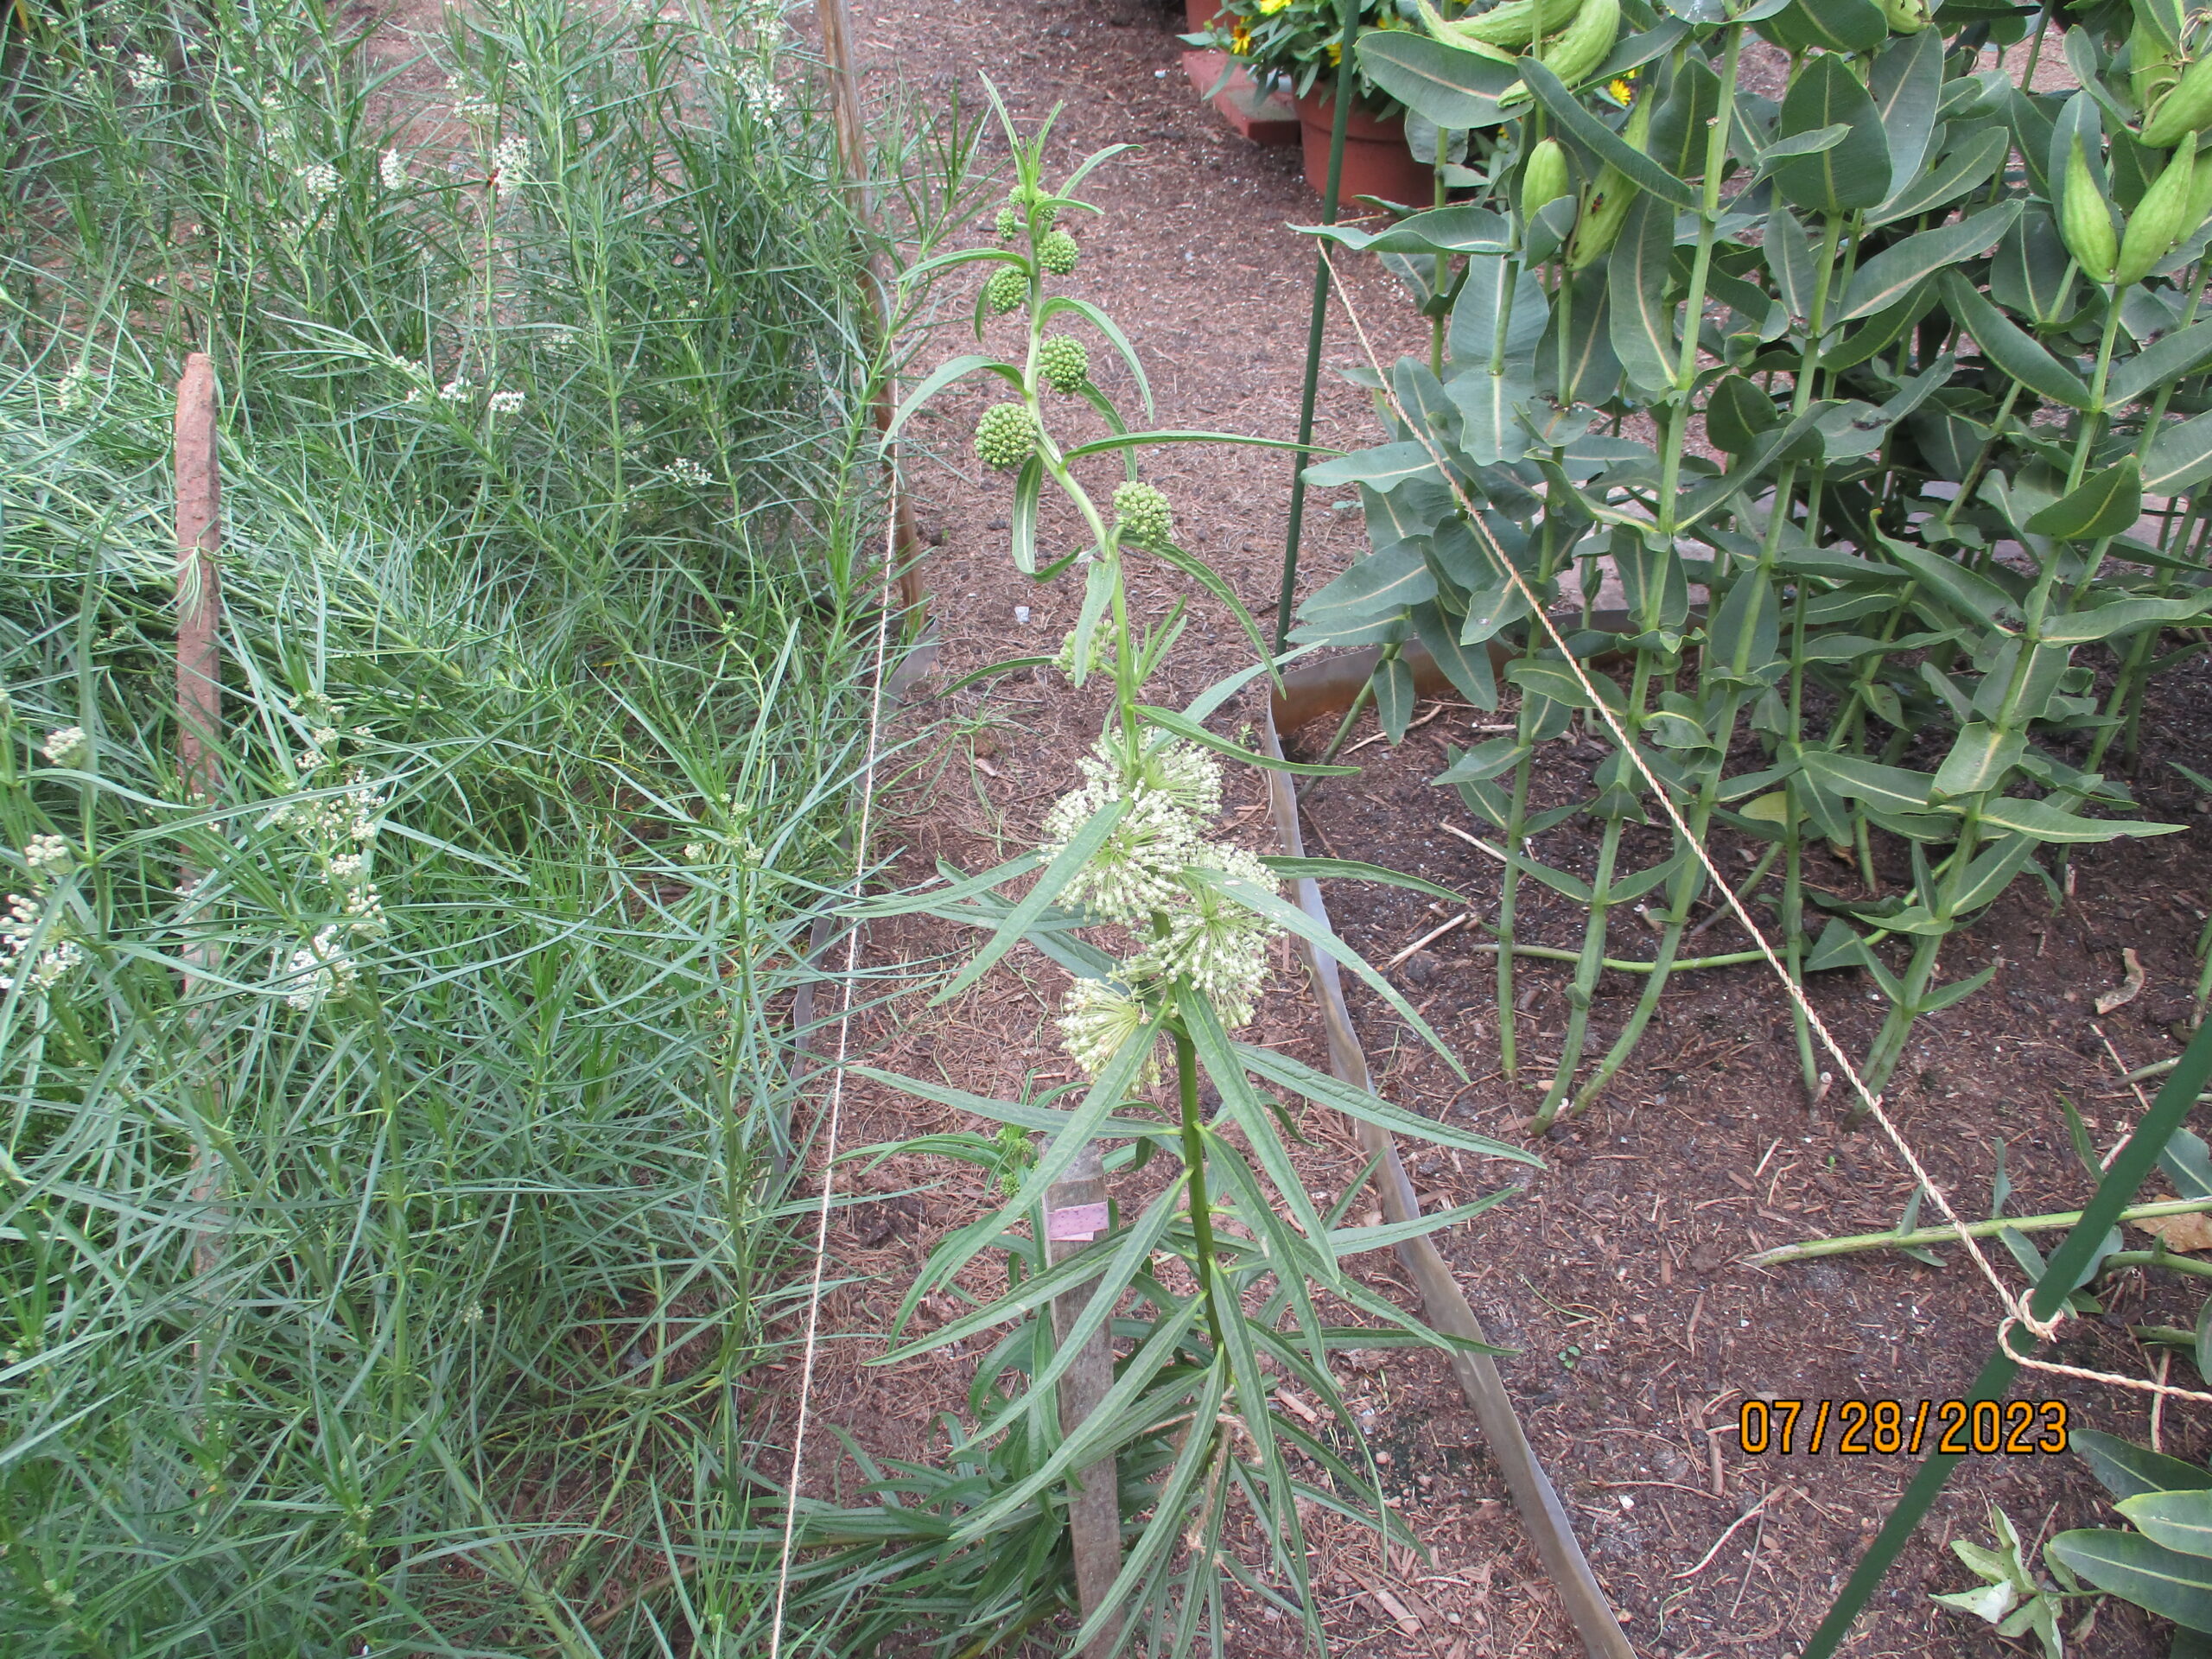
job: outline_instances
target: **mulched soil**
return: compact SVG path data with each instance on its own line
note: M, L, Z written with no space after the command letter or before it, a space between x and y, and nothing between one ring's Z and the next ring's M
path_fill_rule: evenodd
M1742 967L1680 979L1630 1065L1592 1111L1545 1142L1541 1173L1408 1147L1417 1185L1440 1205L1525 1180L1525 1194L1440 1241L1494 1339L1520 1351L1501 1364L1536 1446L1640 1654L1761 1656L1796 1652L1912 1470L1906 1458L1745 1458L1733 1439L1745 1397L1941 1400L1958 1393L1993 1345L1993 1295L1954 1249L1943 1269L1869 1255L1758 1272L1741 1261L1762 1246L1893 1224L1911 1185L1878 1135L1840 1128L1840 1096L1806 1108L1785 1005L1764 969ZM1104 208L1069 289L1106 305L1151 368L1160 424L1292 435L1313 271L1312 243L1285 227L1318 216L1295 155L1237 141L1192 95L1168 16L1138 1L972 0L959 8L856 0L869 88L971 105L987 73L1026 123L1065 102L1051 152L1058 168L1109 142L1142 146L1096 175L1087 193ZM1947 979L2005 958L1993 988L1923 1024L1891 1095L1899 1123L1966 1214L1984 1214L1999 1137L2019 1214L2075 1206L2088 1192L2058 1104L2070 1096L2105 1150L2140 1113L2103 1039L2132 1066L2176 1052L2205 889L2205 829L2075 854L2074 895L2059 909L2024 881L1946 954ZM939 664L896 719L901 772L882 798L885 886L919 880L944 860L976 871L1028 846L1102 715L1096 691L1026 671L938 696L931 690L1014 654L1051 655L1076 615L1075 588L1033 586L1007 563L1003 481L980 478L966 443L982 397L970 393L916 429L938 458L908 467L929 536ZM1472 1419L1440 1363L1352 1355L1345 1370L1429 1560L1383 1563L1359 1534L1320 1531L1315 1571L1335 1651L1458 1659L1577 1652ZM926 1457L939 1443L934 1415L963 1409L974 1352L873 1367L890 1313L934 1243L989 1202L976 1172L907 1154L839 1173L832 1275L803 1486L818 1496L857 1485L821 1425L847 1427L874 1455ZM873 998L849 1033L855 1057L1002 1098L1071 1075L1051 1025L1065 976L1025 946L966 996L932 1009L933 974L975 944L961 930L912 918L875 926L867 944ZM1984 1539L1992 1501L2033 1536L2110 1517L2076 1458L1970 1459L1845 1649L1861 1658L2020 1652L1925 1599L1974 1582L1944 1546ZM1414 869L1486 904L1496 866L1437 827L1476 827L1456 798L1427 781L1495 715L1446 706L1399 748L1363 747L1363 774L1323 789L1307 817L1308 846ZM1382 1090L1411 1107L1522 1139L1535 1096L1497 1074L1493 969L1462 928L1401 966L1395 977L1468 1062L1463 1087L1362 988L1351 1005ZM1287 511L1288 463L1270 452L1182 447L1150 452L1145 472L1174 499L1181 540L1212 561L1255 612L1272 608ZM2160 686L2141 791L2150 816L2198 821L2167 755L2201 765L2212 690L2199 663ZM2142 1376L2152 1365L2125 1325L2190 1321L2196 1297L2136 1274L2064 1338L2069 1363ZM840 1145L849 1148L988 1124L857 1079L843 1089ZM1444 918L1416 894L1344 887L1329 899L1349 942L1382 961ZM1156 691L1167 702L1251 660L1229 620L1204 604ZM1341 310L1332 315L1319 440L1351 448L1376 438L1367 397L1333 373L1359 360ZM1394 281L1370 263L1343 262L1356 304L1385 360L1424 338ZM1311 997L1287 959L1253 1039L1323 1064ZM2035 1378L2016 1395L2067 1400L2077 1423L2145 1439L2147 1397ZM1813 997L1849 1052L1863 1052L1881 1014L1858 974L1822 976ZM1340 570L1360 543L1358 520L1320 499L1308 520L1304 590ZM1565 970L1529 965L1523 1054L1554 1055ZM789 1446L798 1365L790 1356L756 1376L763 1445ZM1313 1122L1308 1182L1335 1194L1360 1166L1348 1132ZM2164 1651L2141 1615L2107 1605L2085 1650L2122 1656ZM1573 944L1580 914L1528 887L1524 940ZM1552 745L1545 787L1567 797L1603 752L1582 741ZM1256 777L1235 779L1230 816L1251 846L1273 844ZM2123 945L2140 952L2148 988L2101 1022L2089 1004L2120 977ZM1231 1637L1238 1656L1294 1652L1294 1633L1254 1611ZM2212 1439L2199 1412L2165 1413L2166 1449L2202 1458ZM1576 868L1596 836L1572 822L1541 843L1545 857ZM1599 989L1598 1026L1615 1030L1635 988L1611 975ZM925 365L964 348L964 284ZM1135 600L1155 620L1188 584L1143 576ZM1414 1305L1395 1262L1367 1256L1368 1282ZM1714 952L1743 946L1725 921L1700 941ZM1631 918L1616 928L1616 951L1646 945ZM1811 880L1845 888L1848 873L1816 861ZM923 1330L959 1311L943 1300L925 1309ZM1047 510L1047 543L1070 533Z

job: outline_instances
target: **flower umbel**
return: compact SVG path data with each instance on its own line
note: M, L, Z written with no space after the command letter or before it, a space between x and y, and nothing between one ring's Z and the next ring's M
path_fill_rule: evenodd
M1001 266L988 280L984 289L984 299L987 308L995 315L1014 310L1023 303L1028 296L1028 279L1024 270L1018 265L1007 264Z
M1079 257L1079 248L1073 237L1065 231L1056 229L1046 233L1038 243L1038 256L1040 265L1047 272L1055 276L1066 276L1075 269Z
M976 453L987 464L1003 470L1016 467L1035 453L1038 435L1035 423L1028 409L1021 404L1001 403L984 411L977 424L975 439Z
M86 734L81 727L73 726L51 731L41 747L41 753L49 763L58 766L73 766L85 759L90 748Z
M1173 540L1173 516L1167 496L1155 486L1139 480L1128 480L1117 486L1112 500L1120 520L1122 541L1141 546L1159 546Z
M1041 340L1038 354L1039 374L1050 387L1065 395L1079 391L1088 379L1089 361L1087 349L1082 340L1068 335L1054 335Z

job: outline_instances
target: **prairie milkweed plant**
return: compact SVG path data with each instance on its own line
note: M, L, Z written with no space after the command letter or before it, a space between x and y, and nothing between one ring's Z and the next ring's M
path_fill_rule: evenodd
M1075 1636L1078 1646L1117 1616L1156 1653L1224 1639L1225 1584L1237 1580L1319 1635L1309 1582L1305 1510L1318 1503L1410 1542L1382 1496L1330 1364L1339 1344L1452 1347L1346 1271L1350 1257L1476 1216L1504 1192L1398 1226L1344 1226L1344 1202L1325 1217L1292 1162L1296 1099L1465 1151L1535 1163L1526 1153L1423 1118L1236 1034L1265 993L1271 943L1295 935L1346 963L1432 1042L1435 1035L1383 979L1281 893L1287 877L1332 875L1428 885L1351 861L1262 857L1219 832L1224 763L1280 766L1205 724L1241 690L1274 671L1264 637L1225 581L1174 541L1173 501L1139 474L1139 451L1169 442L1254 442L1219 434L1134 428L1091 374L1091 336L1118 359L1148 416L1152 402L1140 359L1103 310L1055 287L1078 263L1079 186L1115 149L1093 154L1055 190L1043 183L1044 129L1025 139L1001 106L1015 167L995 245L951 251L913 269L986 266L976 320L1014 314L1027 322L1020 360L963 354L926 375L899 412L900 422L956 380L987 375L1006 390L974 429L977 455L1012 479L1011 554L1039 582L1072 575L1084 595L1059 663L1077 687L1098 676L1111 684L1111 708L1073 785L1048 811L1039 847L982 874L863 902L863 914L925 912L988 929L988 940L939 993L959 996L1025 939L1071 973L1057 1027L1084 1080L1015 1103L869 1070L893 1087L1046 1137L1033 1158L1004 1159L1001 1143L970 1135L967 1155L1005 1170L1005 1202L949 1236L924 1266L897 1317L900 1332L925 1295L977 1283L983 1251L1006 1253L1004 1293L884 1356L884 1363L998 1332L976 1376L977 1420L954 1434L962 1484L892 1483L938 1494L941 1552L967 1550L979 1586L988 1566L1061 1535L1065 1484L1097 1460L1116 1458L1132 1538L1111 1599ZM1178 571L1232 612L1261 659L1177 710L1146 700L1183 624L1180 603L1154 628L1132 622L1128 575L1138 560ZM1106 1141L1108 1173L1125 1178L1164 1156L1089 1246L1056 1263L1046 1257L1042 1209L1047 1191L1091 1141ZM1102 1327L1119 1344L1114 1383L1100 1408L1079 1423L1058 1421L1053 1391L1078 1347ZM1042 1615L1035 1586L1003 1579L947 1616L963 1640L999 1637ZM1080 523L1076 547L1051 557L1041 550L1038 506L1048 480ZM1310 1424L1285 1414L1274 1396L1284 1388L1310 1391L1329 1413ZM1056 1345L1046 1305L1080 1291L1084 1312Z
M879 494L868 409L888 365L858 328L863 249L831 190L833 140L772 9L704 21L525 0L474 8L402 86L324 6L130 6L13 12L4 86L15 162L0 222L0 1652L22 1655L751 1652L758 1598L743 1377L771 1344L794 1058L781 1007L827 891L844 878L848 785L860 762ZM220 390L224 715L214 785L196 797L176 766L171 387L187 348L212 354ZM926 247L965 142L942 128L884 135L901 235Z

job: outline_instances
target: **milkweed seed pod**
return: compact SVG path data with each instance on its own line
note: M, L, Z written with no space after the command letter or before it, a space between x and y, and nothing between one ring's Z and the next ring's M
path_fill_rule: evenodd
M1010 402L996 404L984 411L976 429L975 447L978 456L989 466L1004 471L1017 467L1036 452L1037 425L1027 405Z
M1554 138L1545 138L1533 148L1523 168L1522 181L1522 209L1524 218L1531 216L1550 202L1571 193L1567 157L1562 146Z
M1614 168L1607 164L1587 188L1564 262L1569 270L1583 270L1607 253L1640 189ZM1649 92L1638 98L1621 133L1624 142L1639 152L1646 150L1654 99Z
M2120 244L2113 280L2120 286L2131 286L2148 276L2195 225L2189 216L2195 196L2195 162L2198 140L2195 132L2183 133L2164 169L2145 192L2126 225Z
M2212 217L2212 149L2200 147L2193 165L2192 186L2187 226L2182 235L2186 238L2202 226L2208 217Z
M1932 19L1928 0L1880 0L1881 8L1891 30L1896 34L1910 35L1925 29Z
M2152 108L2143 124L2139 137L2144 143L2154 148L2168 148L2177 143L2183 133L2201 131L2212 124L2212 55L2190 62L2170 91Z
M1586 0L1567 26L1541 55L1546 66L1567 86L1575 86L1610 55L1617 41L1621 14L1619 0Z
M1534 39L1567 25L1580 10L1584 0L1508 0L1476 16L1446 22L1427 0L1419 0L1421 15L1432 35L1451 45L1523 48Z
M2059 226L2063 241L2085 275L2099 283L2112 283L2118 258L2118 239L2107 203L2089 168L2082 139L2076 134L2069 151L2059 213Z
M1429 0L1416 0L1424 26L1432 37L1442 43L1507 64L1516 60L1515 51L1467 33L1467 19L1456 22L1445 20ZM1520 3L1520 0L1509 0L1509 6ZM1531 36L1522 35L1522 44ZM1483 14L1487 18L1496 12Z
M1083 341L1069 335L1055 335L1044 340L1039 346L1038 372L1045 382L1057 391L1071 395L1083 388L1088 378L1088 352Z
M1053 230L1046 234L1038 244L1038 257L1044 270L1052 275L1064 276L1071 272L1077 263L1079 250L1075 239L1065 231Z
M1028 296L1028 279L1026 272L1018 265L1007 264L1000 267L988 280L984 289L986 307L995 315L1008 312L1021 305Z
M1173 525L1169 499L1154 486L1132 480L1118 486L1112 500L1120 523L1120 539L1141 546L1158 546L1172 541Z
M2181 70L2172 50L2164 41L2139 26L2132 34L2128 47L2130 63L2130 86L2137 109L2147 116L2176 85Z

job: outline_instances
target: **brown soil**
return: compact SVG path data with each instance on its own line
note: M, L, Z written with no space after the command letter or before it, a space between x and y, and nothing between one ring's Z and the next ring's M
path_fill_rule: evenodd
M1894 1223L1910 1185L1877 1135L1840 1130L1838 1103L1805 1109L1785 1005L1763 969L1685 976L1609 1096L1549 1143L1540 1175L1408 1147L1417 1185L1447 1204L1526 1178L1527 1194L1441 1242L1494 1338L1521 1351L1503 1365L1533 1439L1640 1654L1760 1656L1796 1651L1911 1471L1909 1459L1745 1458L1732 1433L1745 1397L1943 1399L1959 1392L1993 1344L1993 1294L1954 1249L1943 1270L1872 1255L1758 1273L1739 1260L1764 1245ZM1313 254L1287 226L1317 216L1294 151L1259 150L1231 137L1192 95L1167 16L1139 1L982 0L925 10L857 0L870 87L972 101L986 72L1027 124L1065 100L1051 153L1055 169L1109 142L1142 146L1096 175L1086 193L1103 208L1070 288L1107 306L1152 369L1160 425L1293 434ZM2005 957L1994 986L1924 1026L1892 1094L1901 1125L1967 1214L1986 1211L1994 1136L2005 1141L2015 1213L2070 1207L2088 1192L2059 1114L2069 1095L2107 1148L2140 1111L2091 1022L2088 1000L2120 979L2122 945L2141 952L2149 988L2101 1026L2128 1065L2172 1054L2191 979L2204 830L2077 854L2075 898L2058 912L2024 882L1948 955L1947 978ZM1353 1534L1323 1534L1316 1571L1335 1651L1470 1659L1576 1652L1473 1421L1440 1363L1351 1357L1347 1372L1430 1560L1383 1563ZM803 1487L853 1495L857 1478L822 1426L848 1426L874 1455L929 1456L936 1413L961 1410L976 1355L942 1351L898 1367L872 1367L888 1316L934 1243L989 1201L975 1171L905 1155L839 1174L833 1270ZM898 719L906 772L882 799L886 887L920 879L941 859L975 871L1028 846L1101 716L1096 694L1026 672L911 704ZM867 944L878 1001L854 1020L851 1045L875 1065L1005 1098L1071 1075L1050 1024L1065 976L1025 946L970 994L931 1009L932 975L976 942L957 928L912 918L875 926ZM1076 588L1033 586L1006 559L1004 483L978 479L966 442L982 398L969 393L917 429L944 464L911 455L907 479L937 548L927 569L942 639L936 686L1014 655L1051 655L1075 617ZM1978 1656L2020 1651L1925 1599L1973 1582L1943 1546L1986 1535L1992 1500L2031 1535L2109 1518L2077 1459L1970 1459L1845 1649L1854 1656ZM1460 929L1397 971L1478 1080L1465 1089L1363 990L1351 1001L1382 1087L1401 1103L1507 1136L1522 1134L1535 1096L1497 1075L1492 969ZM1427 782L1473 724L1510 717L1446 707L1401 748L1363 747L1363 775L1330 785L1306 820L1311 847L1421 872L1486 905L1496 867L1436 827L1469 815ZM1145 474L1171 493L1183 543L1211 560L1256 613L1272 610L1289 473L1280 454L1191 446L1148 452ZM2063 1357L2139 1376L2149 1362L2124 1325L2191 1319L2196 1297L2136 1276L2107 1300L2113 1314L2069 1326ZM842 1094L842 1147L993 1125L857 1080ZM1363 887L1330 895L1351 944L1382 961L1444 918L1414 894ZM1205 605L1156 694L1186 696L1250 658L1227 618ZM1360 313L1387 359L1422 338L1393 280L1369 262L1344 261ZM1287 962L1255 1038L1322 1064L1310 996ZM2144 1439L2145 1397L2031 1381L2016 1393L2069 1401L2075 1421ZM1855 973L1818 980L1814 1000L1850 1052L1863 1052L1880 1014ZM1342 569L1361 531L1321 499L1308 519L1302 591ZM2163 686L2152 750L2208 728L2200 664ZM1377 433L1364 393L1325 376L1319 439L1353 448ZM1529 965L1523 1053L1554 1055L1564 970ZM1336 1194L1360 1165L1348 1134L1319 1122L1303 1166L1314 1191ZM2107 1606L2087 1650L2127 1656L2164 1651L2139 1614ZM796 1360L761 1376L764 1442L788 1446ZM1522 938L1572 944L1580 913L1534 889ZM2143 775L2151 816L2188 817L2191 793L2154 759ZM1237 1656L1295 1651L1288 1629L1256 1615L1231 1635ZM1253 846L1270 841L1256 778L1235 781L1230 813ZM1601 750L1554 744L1547 785L1566 797ZM2165 1414L2167 1449L2202 1457L2212 1440L2196 1413ZM1572 868L1593 838L1572 823L1551 833L1543 854ZM1138 608L1157 618L1188 584L1142 578ZM1329 370L1358 360L1340 310L1330 320ZM1368 1256L1368 1282L1414 1305L1392 1262ZM1616 1029L1632 986L1600 985L1599 1025ZM1408 1636L1373 1592L1387 1580L1421 1627ZM958 327L922 354L925 366L967 346ZM1702 941L1716 952L1743 944L1724 922Z

